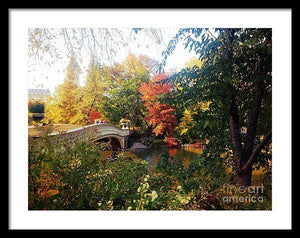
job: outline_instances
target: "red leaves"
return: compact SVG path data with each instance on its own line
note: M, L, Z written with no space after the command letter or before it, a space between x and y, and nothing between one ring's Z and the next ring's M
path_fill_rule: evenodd
M33 104L32 101L28 101L28 107L29 109L32 105Z
M142 96L141 98L145 101L146 105L150 106L156 100L158 96L162 94L163 95L169 93L172 85L170 83L166 83L160 82L168 77L166 76L168 75L162 74L160 75L156 75L152 78L152 82L146 83L142 83L139 89L139 93L140 92Z
M172 85L168 83L162 81L167 78L167 74L160 74L153 77L151 82L147 83L142 83L139 90L142 96L141 98L145 101L145 104L148 110L148 115L145 119L150 123L150 125L154 126L153 131L155 134L157 136L164 133L168 136L173 135L175 129L178 123L174 114L172 113L176 110L168 104L163 104L158 101L158 97L161 95L164 95L170 92Z
M164 73L160 74L158 74L153 76L152 81L152 82L156 82L157 83L162 81L163 80L167 79L169 77Z
M203 147L201 143L200 142L195 142L197 143L193 143L191 146L194 148L202 148Z
M155 134L157 136L161 134L165 133L168 135L173 133L177 124L177 121L175 115L171 113L176 110L169 105L167 104L161 104L157 102L152 106L148 107L148 115L145 119L154 127L153 131Z
M174 147L178 147L179 143L177 142L173 136L170 136L166 138L167 143L167 147L171 147L170 148Z
M89 121L92 123L94 123L96 119L101 119L101 113L97 111L91 111L89 115Z

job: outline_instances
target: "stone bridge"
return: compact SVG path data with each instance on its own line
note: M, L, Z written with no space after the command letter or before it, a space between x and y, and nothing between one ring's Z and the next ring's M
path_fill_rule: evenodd
M98 142L103 141L110 142L114 150L123 149L121 150L127 149L127 145L129 133L129 130L127 126L122 128L117 127L114 125L106 123L101 124L94 124L85 126L67 131L62 133L56 132L47 135L56 142L67 142L71 143L76 141L91 140L94 142Z

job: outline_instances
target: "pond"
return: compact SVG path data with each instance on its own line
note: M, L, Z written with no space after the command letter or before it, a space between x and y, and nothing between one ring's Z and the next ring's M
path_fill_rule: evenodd
M183 165L186 169L190 164L191 160L193 159L203 152L203 149L199 148L187 147L183 147L179 148L156 148L140 149L132 151L132 153L133 153L139 157L139 158L147 161L150 170L153 170L155 166L159 160L161 154L165 152L167 152L172 156L181 160L183 164Z
M126 151L126 156L132 156L137 157L148 162L148 166L151 171L155 168L155 166L158 162L161 154L165 153L166 152L171 156L172 156L182 161L183 167L185 168L189 167L191 160L193 159L203 152L203 149L199 148L188 147L174 148L167 148L161 147L163 148L151 148L141 149ZM112 151L104 151L100 154L103 156L108 158L112 155Z

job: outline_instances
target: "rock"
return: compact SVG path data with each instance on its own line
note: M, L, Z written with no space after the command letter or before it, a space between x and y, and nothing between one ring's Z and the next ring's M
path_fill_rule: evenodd
M149 148L149 147L141 143L134 143L130 148L131 150L142 149Z

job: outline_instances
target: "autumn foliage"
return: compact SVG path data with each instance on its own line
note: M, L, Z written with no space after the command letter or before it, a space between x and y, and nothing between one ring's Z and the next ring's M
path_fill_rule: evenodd
M164 104L159 101L159 97L160 97L170 92L172 86L171 83L166 82L163 80L167 79L167 75L163 73L164 74L155 75L150 82L146 83L142 83L139 89L140 94L143 101L144 101L148 111L148 115L145 119L153 128L153 132L156 136L166 134L167 140L167 144L171 146L175 146L175 139L173 140L169 139L172 137L176 127L178 123L174 114L172 113L176 110L172 106L168 104Z
M177 124L177 121L173 113L176 110L167 104L162 104L158 102L156 102L156 103L148 108L148 115L145 119L150 123L150 125L154 126L153 131L154 132L156 136L164 133L168 136L172 135L174 131Z
M170 148L174 147L178 147L179 143L177 142L173 136L170 136L166 138L167 146Z
M149 106L153 105L156 100L157 102L158 96L168 94L166 93L170 92L172 85L169 83L165 83L164 81L167 77L167 75L163 73L163 74L156 75L152 78L151 82L146 83L142 83L139 89L139 93L140 92L142 96L142 100L144 100L146 105Z
M101 119L101 117L102 117L100 112L96 111L92 111L91 113L90 111L89 118L90 123L94 123L96 119Z

